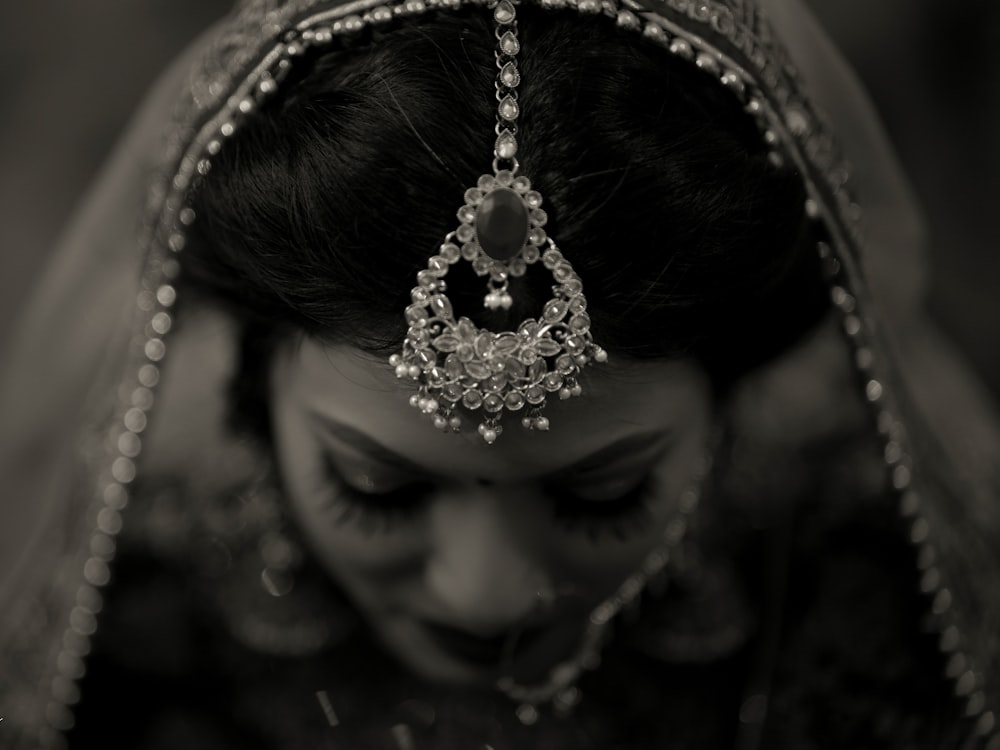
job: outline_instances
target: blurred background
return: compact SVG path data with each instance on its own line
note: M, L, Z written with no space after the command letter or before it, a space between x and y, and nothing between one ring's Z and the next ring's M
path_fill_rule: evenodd
M989 0L808 0L817 16L857 70L872 95L927 212L933 239L931 311L969 358L993 392L1000 397L1000 243L995 212L1000 212L1000 3ZM0 6L0 162L0 353L63 225L144 92L166 64L203 29L227 12L233 0L5 0Z

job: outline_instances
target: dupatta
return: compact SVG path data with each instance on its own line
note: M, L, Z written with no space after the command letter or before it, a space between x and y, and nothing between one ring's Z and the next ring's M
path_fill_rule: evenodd
M182 270L187 229L197 218L186 202L193 186L211 176L212 158L262 102L274 94L304 48L334 44L371 26L473 4L476 0L326 1L252 0L241 5L167 73L135 120L64 239L13 347L0 392L0 476L6 500L0 546L4 575L0 584L0 703L2 736L16 747L59 747L72 721L92 639L100 624L103 591L113 579L117 537L129 520L130 490L142 473L186 472L224 488L238 478L216 460L228 442L222 423L222 385L234 366L234 345L227 321L206 315L180 321L174 311L184 290ZM544 0L543 6L611 16L619 26L660 45L714 77L754 115L775 156L799 170L808 192L807 212L825 235L819 248L844 345L809 344L747 380L731 407L742 436L760 445L806 443L831 426L845 390L862 394L883 455L885 479L899 505L899 531L913 546L930 625L939 634L955 693L965 699L969 740L1000 744L1000 437L992 404L920 311L922 222L889 148L850 73L807 13L795 2L770 1L763 10L748 0L626 0L619 5L595 0ZM859 168L856 175L828 129L830 118ZM184 414L158 414L162 402L187 404ZM855 195L855 183L867 200L863 214ZM202 434L195 448L184 436Z

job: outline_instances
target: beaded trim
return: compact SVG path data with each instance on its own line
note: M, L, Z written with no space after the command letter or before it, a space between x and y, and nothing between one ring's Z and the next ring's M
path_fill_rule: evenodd
M876 352L882 351L872 321L862 318L860 301L851 290L850 279L858 273L850 258L837 255L829 244L820 241L818 249L830 287L831 300L841 315L842 329L851 349L865 399L871 410L882 444L882 455L889 486L896 495L900 517L916 556L920 590L927 598L929 610L928 628L939 633L938 646L946 661L945 677L951 681L955 696L965 701L965 714L973 723L973 735L991 741L990 748L1000 746L998 714L989 708L984 676L979 670L953 609L953 594L944 572L938 565L938 551L914 476L915 469L903 422L900 417L901 407L893 395L895 391L880 367ZM820 216L817 204L811 200L806 204L807 211L814 219Z
M205 77L195 78L190 107L178 115L185 128L178 128L165 145L170 181L157 182L150 191L148 230L141 245L150 249L137 306L133 363L121 387L122 403L110 435L113 446L93 504L91 533L75 576L78 592L57 653L41 683L49 686L44 723L35 739L41 748L64 748L64 732L72 728L81 679L103 601L101 590L109 583L115 548L141 448L141 436L152 408L177 294L173 282L181 271L177 258L186 243L186 229L196 217L185 205L186 192L195 180L211 172L212 158L260 103L272 95L304 50L425 12L481 4L481 0L404 0L398 3L361 0L330 10L312 11L318 3L248 5L210 57ZM796 91L794 73L779 55L760 16L743 0L726 3L691 0L649 0L655 11L632 0L623 0L620 7L609 0L539 0L544 8L574 8L583 14L609 16L619 25L658 43L675 56L690 60L735 93L754 117L776 161L790 160L800 169L810 196L806 211L832 235L818 246L827 268L834 305L841 311L844 331L854 350L855 364L883 440L883 456L916 556L922 580L956 695L965 698L973 736L1000 748L995 687L986 685L952 610L953 594L938 563L933 531L914 480L912 457L885 363L878 360L878 335L870 318L862 315L864 284L856 256L860 235L860 212L846 187L849 175L822 123ZM254 61L252 49L275 36L279 40ZM731 56L744 56L755 69L751 73Z

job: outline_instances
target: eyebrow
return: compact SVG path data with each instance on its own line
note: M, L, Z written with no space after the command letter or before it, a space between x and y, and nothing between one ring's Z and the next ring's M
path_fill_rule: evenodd
M624 437L549 473L549 476L556 476L600 468L627 458L645 454L655 446L659 447L669 433L665 430L648 430ZM311 412L311 416L327 431L344 443L361 452L383 463L417 474L427 474L426 469L384 445L362 431L317 412Z
M412 461L390 449L366 434L346 424L337 421L326 415L316 412L311 412L311 416L322 428L353 448L370 456L381 462L415 473L424 474L425 470Z

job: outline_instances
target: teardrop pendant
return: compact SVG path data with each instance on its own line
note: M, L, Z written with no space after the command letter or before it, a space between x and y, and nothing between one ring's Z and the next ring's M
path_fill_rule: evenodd
M501 0L494 11L494 19L498 24L505 25L512 23L515 17L515 8L509 0Z
M505 160L510 160L514 159L517 153L517 142L513 134L510 130L504 129L497 139L495 145L495 153L498 159Z
M520 82L520 75L516 65L512 62L508 62L502 69L500 73L500 81L502 85L509 89L516 88Z
M519 107L516 100L512 95L507 95L500 103L498 109L499 116L505 121L512 122L516 120L520 114Z
M520 44L515 34L511 31L507 31L501 38L499 43L501 51L506 55L513 56L517 54L520 50Z

